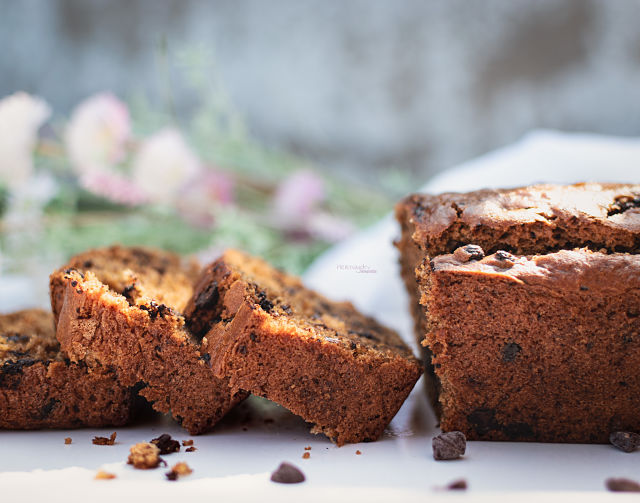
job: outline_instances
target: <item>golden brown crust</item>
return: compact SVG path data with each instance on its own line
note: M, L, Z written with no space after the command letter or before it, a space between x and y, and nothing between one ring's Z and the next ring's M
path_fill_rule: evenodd
M184 318L171 308L143 294L133 301L113 291L98 280L94 274L70 270L56 273L52 279L65 287L58 325L58 337L62 347L74 361L83 360L89 365L108 364L117 368L121 381L129 385L142 383L143 387L139 393L150 401L155 410L171 414L192 434L205 433L247 394L231 392L227 379L216 379L200 351L200 346L183 327Z
M100 281L114 291L132 299L144 294L156 300L157 303L171 306L181 312L193 292L193 284L199 273L199 266L194 260L188 261L176 254L162 250L136 246L132 247L115 246L89 250L72 257L67 264L51 275L50 288L53 312L56 318L62 306L65 285L59 280L66 269L76 269L82 272L91 270Z
M315 425L312 431L325 434L339 444L377 439L402 404L421 373L420 365L398 335L357 312L350 304L333 302L303 287L298 279L276 270L261 260L230 250L205 270L197 284L193 302L186 308L186 314L199 329L211 327L202 343L211 356L212 367L218 376L228 376L234 389L243 389L277 402Z
M71 363L62 354L54 334L52 314L41 310L33 309L0 316L0 428L19 429L94 427L125 424L129 420L133 397L132 391L120 384L114 371L103 367L88 369L83 363Z
M403 278L411 296L417 339L426 345L432 395L444 431L461 430L471 439L567 442L606 442L612 430L640 430L640 419L636 412L640 406L640 382L634 370L639 365L640 257L621 252L640 252L640 185L579 184L571 186L546 185L494 191L479 191L466 194L412 195L396 206L396 215L403 229L399 243ZM470 244L481 246L489 257L475 256L457 248Z

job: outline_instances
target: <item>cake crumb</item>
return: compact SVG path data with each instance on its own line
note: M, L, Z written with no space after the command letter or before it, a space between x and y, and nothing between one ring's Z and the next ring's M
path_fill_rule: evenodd
M105 470L98 470L94 478L96 480L108 480L115 479L116 475L112 473L104 471Z
M137 469L155 469L163 460L159 457L160 450L155 444L144 442L133 445L130 449L130 454L127 461L128 464L132 464Z
M70 437L66 437L64 440L64 444L67 445L71 444L72 442L72 438Z
M355 454L357 455L361 455L363 453L359 450L356 450Z
M302 456L303 459L309 459L310 457L310 453L308 452L304 452Z
M193 452L197 450L197 448L193 446L190 446L185 449L186 452Z
M194 471L184 462L179 462L173 466L170 471L165 474L168 480L172 481L176 481L178 478L190 475Z
M193 446L194 442L193 439L189 439L187 440L183 440L182 443L183 446Z
M116 436L117 436L116 432L114 432L107 438L108 437L95 436L91 442L95 445L113 445L115 444Z

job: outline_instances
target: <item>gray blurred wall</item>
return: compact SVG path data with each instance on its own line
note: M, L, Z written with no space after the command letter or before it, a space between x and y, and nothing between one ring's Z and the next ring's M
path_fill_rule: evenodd
M82 98L100 90L111 90L123 97L140 90L157 100L162 99L157 57L160 40L165 40L170 50L196 45L215 50L217 69L252 131L261 141L306 155L325 167L363 176L397 167L417 176L421 183L429 174L518 138L530 128L544 127L628 135L640 135L640 0L538 0L324 1L316 0L252 1L0 0L0 96L22 88L45 97L59 113L65 113ZM188 91L177 87L175 99L179 111L192 105Z

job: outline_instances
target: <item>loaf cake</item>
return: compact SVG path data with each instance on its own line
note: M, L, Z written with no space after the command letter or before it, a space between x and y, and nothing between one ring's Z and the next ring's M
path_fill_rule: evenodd
M280 404L314 425L312 432L325 434L337 444L376 440L397 412L421 374L421 366L397 334L358 312L350 303L333 302L303 286L299 279L275 269L263 261L234 250L228 250L223 256L204 270L197 284L193 299L186 308L185 314L193 334L204 337L203 346L210 356L212 367L217 376L229 378L233 390L245 390Z
M176 306L184 306L193 292L192 265L182 266L179 256L156 250L129 249L116 247L88 252L71 260L69 264L51 275L51 295L53 308L58 317L57 335L62 347L73 361L83 361L90 366L111 365L117 369L121 381L128 385L137 384L142 387L139 393L152 403L154 410L170 414L192 434L206 433L238 402L247 395L242 392L232 392L227 379L215 377L211 369L208 354L201 352L200 341L193 338L184 325L184 318L176 307L163 303L161 299L171 299Z
M396 215L403 232L397 245L401 253L402 274L410 295L417 337L425 347L428 389L444 431L461 430L469 439L604 443L614 430L640 431L640 379L636 373L640 359L640 244L640 185L580 184L568 186L541 185L508 190L485 190L464 194L412 195L397 205Z
M115 426L123 425L129 420L133 401L133 391L118 382L115 371L104 367L87 368L84 363L71 363L61 351L55 336L53 317L49 312L37 309L30 309L0 316L0 428L15 429L64 428Z

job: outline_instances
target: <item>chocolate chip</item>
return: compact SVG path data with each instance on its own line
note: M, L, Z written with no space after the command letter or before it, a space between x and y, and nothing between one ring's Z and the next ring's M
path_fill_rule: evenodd
M534 436L534 432L532 428L528 423L520 422L510 423L502 427L501 429L509 440L520 440L530 438Z
M16 343L26 343L30 340L30 336L16 333L14 334L8 335L4 335L4 336L8 341Z
M495 410L488 408L477 408L467 416L467 420L478 435L483 436L493 430L498 430L499 425L495 418Z
M606 480L605 484L608 490L614 492L640 492L640 484L637 482L629 479L623 478L610 478Z
M288 484L300 483L305 481L305 477L303 473L296 467L289 463L285 462L280 464L277 470L272 473L270 480L274 482Z
M631 432L626 432L618 431L610 434L609 440L611 444L623 452L630 453L634 451L640 447L640 434L635 433Z
M214 281L208 284L207 284L206 288L199 292L196 297L194 302L197 309L210 309L216 306L220 298L217 281Z
M614 200L613 204L609 207L608 212L608 217L625 212L630 209L640 207L640 195L634 194L631 196L617 196Z
M7 375L14 375L22 373L23 368L31 366L39 361L32 358L23 358L15 361L6 361L0 368L0 373Z
M262 291L258 291L257 294L258 303L260 306L265 312L269 312L273 309L274 305L271 301L267 299L267 295L266 292Z
M172 439L169 434L163 434L158 437L151 440L151 443L157 446L160 451L160 454L163 455L172 453L180 451L180 443L177 441Z
M466 490L468 487L467 483L465 479L460 479L452 482L446 486L447 491L448 490Z
M289 304L283 304L279 307L288 315L292 315L293 313L293 312Z
M450 460L457 459L463 455L464 455L466 448L466 437L462 432L458 431L442 433L433 438L432 441L433 456L435 460Z
M242 345L238 346L238 353L240 354L245 355L248 353L247 349L245 345Z
M485 255L484 250L480 246L472 244L468 244L458 248L454 252L455 258L462 262L475 261L483 259Z
M515 260L515 258L512 254L507 252L503 250L498 250L495 254L495 258L500 261L511 261Z
M40 415L40 419L45 419L50 416L53 410L60 401L53 398L52 398L40 409L39 413Z
M512 342L507 344L501 349L502 355L502 362L511 362L515 360L515 359L521 351L521 347L516 343Z

